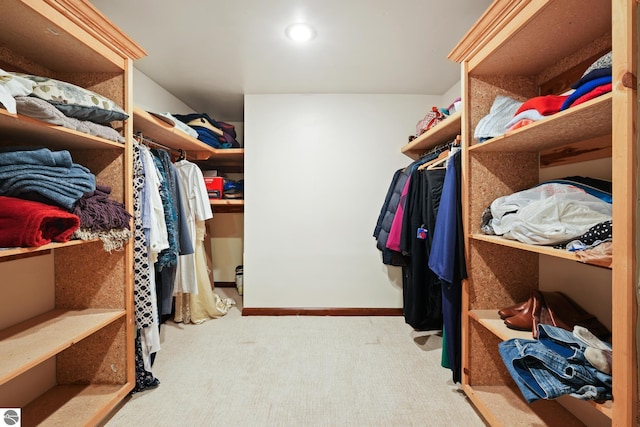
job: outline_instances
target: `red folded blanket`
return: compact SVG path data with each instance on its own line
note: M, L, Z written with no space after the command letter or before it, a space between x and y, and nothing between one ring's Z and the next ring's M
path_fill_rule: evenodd
M78 228L80 224L79 217L58 207L36 202L10 197L0 196L0 247L35 247L44 245L53 241L58 242L64 242L69 241L72 235Z

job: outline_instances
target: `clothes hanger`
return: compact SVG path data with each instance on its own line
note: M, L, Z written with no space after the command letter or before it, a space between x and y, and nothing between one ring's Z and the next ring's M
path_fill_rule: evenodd
M179 156L177 160L178 161L185 160L186 158L186 152L181 147L179 150Z
M446 169L446 163L449 158L451 151L447 149L445 154L443 151L444 156L442 155L440 156L432 162L429 162L429 163L426 168L427 170L431 170Z
M449 149L445 149L435 158L419 166L418 170L430 169L428 168L433 164L440 162L447 159L449 155L450 150Z
M446 156L441 155L433 161L428 162L426 169L431 170L446 169L446 165L448 160L451 155L456 152L449 149L446 152ZM461 136L457 135L455 140L452 143L450 147L460 147Z

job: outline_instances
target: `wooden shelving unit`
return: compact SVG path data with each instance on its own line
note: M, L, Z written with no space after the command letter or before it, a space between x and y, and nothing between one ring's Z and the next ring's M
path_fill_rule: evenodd
M125 310L89 309L83 310L55 310L33 318L12 327L0 331L0 383L5 383L36 365L57 354L112 322L126 315ZM16 349L20 349L20 358L16 357Z
M156 116L138 107L134 107L133 119L135 132L139 132L157 142L163 145L177 150L181 149L185 151L190 160L199 161L204 161L208 160L217 164L228 165L234 165L242 162L244 150L240 148L222 149L216 149L195 138L190 136Z
M188 135L161 119L150 113L135 106L133 124L134 132L140 132L146 137L161 145L174 151L183 149L187 155L187 160L194 161L203 172L209 169L217 170L219 175L223 175L227 173L242 173L244 169L244 148L215 149L199 140ZM221 213L225 214L230 213L236 214L244 212L244 200L232 199L209 199L214 216L210 222L215 220L215 214ZM212 257L210 244L206 244L207 258ZM212 226L208 223L207 228L208 237L214 237L211 232Z
M99 240L49 244L35 248L5 248L0 251L0 294L8 297L0 299L0 369L0 393L2 407L22 407L22 425L98 425L126 396L135 384L133 310L133 247L129 243L123 251L107 253ZM131 79L133 61L147 54L85 0L5 0L0 6L0 62L2 69L49 77L74 84L100 94L112 100L133 117ZM122 203L132 212L132 133L131 120L115 123L125 142L115 142L46 123L0 109L0 146L45 146L53 151L69 150L74 162L89 168L99 184L111 187L111 198ZM29 288L22 294L14 290L29 283ZM35 267L20 268L26 262Z
M430 149L454 139L461 131L461 123L462 111L457 111L438 124L404 146L401 150L401 152L413 159L417 159L422 154Z
M463 210L468 278L463 284L463 379L463 391L491 426L534 425L565 426L595 423L586 409L592 410L615 426L637 425L638 395L636 341L638 264L636 260L637 202L637 96L635 80L629 78L637 75L637 2L629 0L495 1L448 57L461 63L462 71ZM543 167L560 166L550 172L560 174L564 165L579 167L594 159L610 164L613 187L613 263L609 270L611 306L606 308L610 316L613 353L613 400L602 404L582 402L565 395L557 401L539 400L527 405L505 367L497 349L499 342L513 338L531 338L531 334L508 330L497 316L498 309L526 300L531 290L541 287L541 264L552 256L555 264L580 269L592 268L576 262L575 254L549 247L528 245L494 236L484 235L480 229L482 212L497 198L538 185ZM473 139L473 132L480 119L488 113L496 96L505 95L522 101L543 94L561 94L598 56L613 50L613 92L480 144ZM589 290L586 286L579 295L589 312L589 304L602 310L602 301L589 300ZM562 283L554 283L556 290L567 292Z

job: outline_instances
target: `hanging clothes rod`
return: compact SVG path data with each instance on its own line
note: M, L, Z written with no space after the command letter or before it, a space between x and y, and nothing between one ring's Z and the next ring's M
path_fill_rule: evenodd
M179 159L181 160L186 158L186 154L185 150L181 149L177 149L172 147L169 147L143 135L142 132L137 132L133 137L140 143L146 145L151 145L156 147L167 151L178 156Z
M438 153L444 150L449 149L454 146L458 146L460 142L460 136L457 136L456 138L445 143L441 144L438 145L425 152L420 155L420 158L430 155L434 153Z

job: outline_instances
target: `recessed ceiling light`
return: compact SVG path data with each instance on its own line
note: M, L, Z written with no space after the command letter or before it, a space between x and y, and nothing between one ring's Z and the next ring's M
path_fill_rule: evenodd
M288 38L297 42L305 42L310 40L314 38L316 34L314 28L307 24L303 23L298 23L287 26L285 33Z

